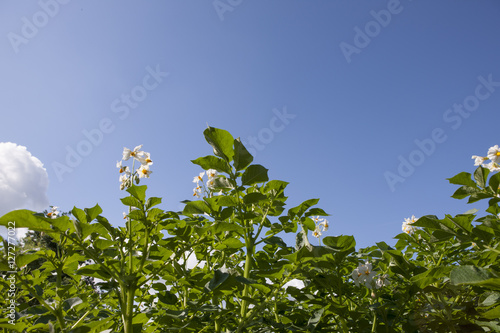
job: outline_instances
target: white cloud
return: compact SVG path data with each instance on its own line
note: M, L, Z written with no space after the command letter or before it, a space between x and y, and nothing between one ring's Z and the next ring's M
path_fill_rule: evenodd
M292 279L283 286L285 289L289 287L290 286L297 287L295 288L301 289L305 287L304 282L301 280L296 279Z
M41 161L32 155L25 147L9 142L0 142L0 217L13 210L26 208L36 211L42 211L48 207L49 201L47 196L48 180L48 175Z

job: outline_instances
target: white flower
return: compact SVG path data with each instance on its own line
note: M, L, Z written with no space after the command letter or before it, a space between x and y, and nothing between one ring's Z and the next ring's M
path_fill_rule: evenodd
M390 283L388 279L388 275L386 274L382 275L379 275L376 281L375 280L375 285L376 289L378 289L384 286L388 286Z
M319 238L322 234L321 230L317 227L316 228L313 232L313 236L317 238Z
M193 182L198 184L201 181L203 181L203 177L205 173L206 172L200 172L199 175L194 177Z
M372 266L370 262L365 262L365 264L360 264L357 268L353 270L351 276L357 286L359 286L359 284L363 284L368 288L372 288L372 281L375 274L376 273L372 271Z
M208 180L212 179L218 175L218 172L214 169L210 169L208 170L207 171L207 177L210 179Z
M152 159L151 161L150 153L146 152L142 152L142 154L139 154L137 158L142 165L148 165L148 166L153 164Z
M402 229L404 233L410 234L414 233L417 228L410 225L412 224L419 219L414 216L413 214L411 218L405 218L405 222L403 222Z
M202 187L198 185L199 186L196 186L193 190L193 196L197 196L195 197L199 198L201 197L202 190Z
M122 191L125 187L129 187L130 186L132 181L130 178L131 174L129 170L127 169L124 173L120 175L119 179L120 183L120 188Z
M494 163L493 161L489 163L484 165L484 167L485 167L491 171L492 172L496 172L500 171L500 165L495 162Z
M214 178L209 178L206 184L207 184L207 187L211 189L215 187L215 183Z
M322 229L322 230L320 231L325 232L328 230L329 226L328 221L326 219L322 219L322 220L318 225L318 227Z
M129 148L124 148L123 153L123 160L126 161L131 157L133 157L137 158L145 154L141 151L140 150L142 147L142 145L138 145L140 146L136 146L132 152Z
M137 172L138 172L139 178L149 178L149 175L153 172L149 170L149 165L146 165L142 164L140 168L139 168Z
M473 154L472 159L476 160L475 161L474 166L476 166L483 165L483 164L487 159L488 161L488 157L485 157L474 155Z
M118 161L120 162L117 162L116 167L119 168L119 173L128 173L130 172L128 166L124 166L122 165L122 161Z
M360 270L361 265L360 265L355 269L354 269L351 275L352 279L353 279L356 286L360 286L358 285L363 282L362 279L363 279L363 275L361 272L361 268Z
M489 148L487 155L489 159L493 162L498 163L500 163L500 149L498 145L496 145L494 146Z
M58 209L56 208L60 208L56 206L51 206L51 212L47 213L47 216L53 219L57 218L60 212L56 210Z
M314 217L312 217L312 220L315 222L316 226L316 230L318 230L320 235L323 233L321 232L325 232L328 230L329 226L328 221L325 219L318 216Z

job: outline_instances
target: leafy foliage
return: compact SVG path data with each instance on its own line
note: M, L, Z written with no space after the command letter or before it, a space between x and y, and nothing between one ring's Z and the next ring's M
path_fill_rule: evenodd
M73 208L70 215L56 217L24 210L13 211L0 218L0 225L14 224L31 230L27 241L15 249L15 272L10 266L7 242L3 242L0 260L0 302L5 305L9 300L9 276L15 276L15 327L5 315L0 320L0 329L22 332L391 332L491 332L500 330L500 269L498 263L500 226L498 201L499 174L489 176L489 170L479 166L473 175L463 172L448 180L461 186L452 196L472 202L488 198L487 216L478 217L474 212L441 218L429 215L412 222L410 229L396 236L397 242L394 248L383 242L357 250L354 236L342 235L324 237L322 246L311 245L308 234L316 228L313 216L329 216L323 209L316 207L319 199L310 199L287 210L285 191L288 183L280 180L269 180L267 168L253 163L253 158L241 142L226 131L210 127L203 133L214 154L191 161L205 170L215 170L205 195L194 201L186 201L182 213L160 209L161 198L147 197L147 186L128 183L124 187L129 194L120 200L129 209L123 226L115 226L109 222L98 205L86 209ZM296 245L288 246L280 236L286 233L296 233Z

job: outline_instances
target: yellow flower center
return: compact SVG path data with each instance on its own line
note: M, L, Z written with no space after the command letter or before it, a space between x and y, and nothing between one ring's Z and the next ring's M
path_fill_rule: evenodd
M146 161L146 163L150 163L153 161L151 159L147 158Z
M136 155L136 152L133 151L129 154L133 157L137 156Z
M500 151L498 151L494 154L497 156L500 156Z
M146 169L142 169L142 173L145 174L149 173L148 172Z

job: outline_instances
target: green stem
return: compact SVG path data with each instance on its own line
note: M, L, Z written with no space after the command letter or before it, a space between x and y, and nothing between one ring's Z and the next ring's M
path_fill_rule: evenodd
M134 298L135 290L134 288L129 286L130 287L126 287L125 293L126 299L125 305L125 309L121 309L124 310L125 315L123 319L124 321L124 333L132 333L133 331L133 324L132 326L133 320Z
M247 240L246 254L244 273L244 278L248 279L249 278L252 265L253 243L251 237L246 236L246 242ZM241 314L241 322L245 321L245 320L247 316L247 311L248 303L246 299L242 299ZM245 298L248 296L249 289L249 285L245 284L242 296Z

